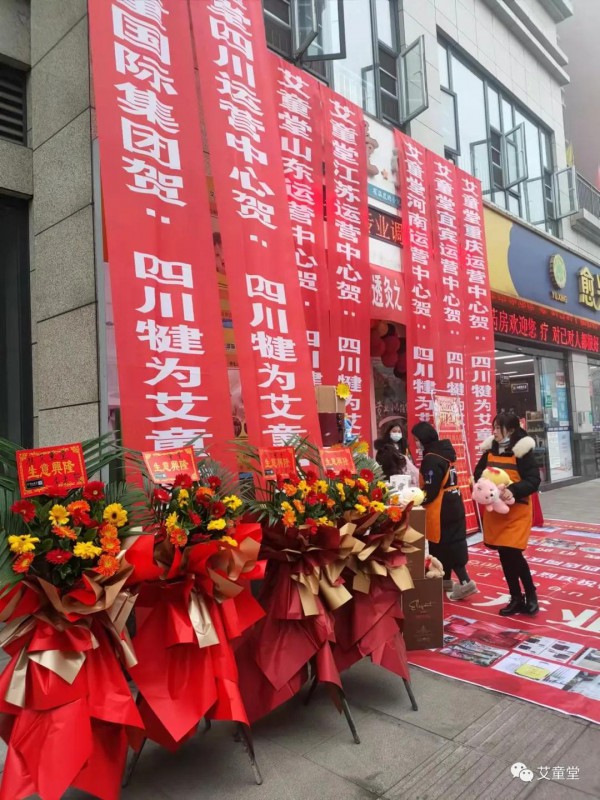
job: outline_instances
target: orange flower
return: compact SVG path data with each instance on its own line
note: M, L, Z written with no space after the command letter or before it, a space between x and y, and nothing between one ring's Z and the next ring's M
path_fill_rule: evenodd
M305 512L305 505L299 500L294 500L293 503L294 507L295 507L297 512L301 514Z
M115 555L121 550L121 546L120 542L118 538L106 537L102 536L100 540L100 544L104 552L109 553Z
M57 536L61 538L67 538L73 540L77 540L77 533L72 529L64 526L60 527L56 526L52 528L52 533Z
M386 508L386 513L392 522L398 522L402 517L402 510L398 507L394 506Z
M283 487L283 490L288 497L293 497L297 492L297 487L290 483L285 483Z
M286 528L291 527L296 524L296 515L291 511L286 511L283 516L282 520L284 525Z
M363 495L359 495L358 497L358 501L361 505L368 506L370 503L370 499L367 497Z
M110 523L105 522L100 526L99 530L99 534L101 538L106 539L118 539L118 531L116 527Z
M333 508L335 505L335 500L331 498L328 498L326 504L328 508Z
M400 499L398 495L395 495L390 498L390 504L394 506L399 506L400 502Z
M176 546L181 547L185 547L188 541L188 537L186 531L180 528L174 528L169 535L169 539L170 543Z
M119 570L119 560L112 555L108 554L104 554L99 557L98 565L92 570L107 578L111 577Z
M24 553L26 554L19 555L12 564L12 568L15 573L22 574L28 572L32 563L34 559L34 553Z
M84 500L81 500L70 503L67 507L67 509L71 515L75 514L79 512L86 512L86 513L90 511L90 507L89 503Z

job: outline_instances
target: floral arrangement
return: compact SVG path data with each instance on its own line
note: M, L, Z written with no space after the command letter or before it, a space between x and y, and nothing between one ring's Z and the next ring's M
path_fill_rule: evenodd
M21 532L8 535L7 540L13 559L11 564L13 572L20 576L35 576L63 589L72 588L86 571L109 579L119 570L122 542L131 532L129 513L121 502L112 499L124 494L98 481L91 481L80 490L72 491L65 499L44 497L18 500L11 505L10 512L20 518Z
M188 546L217 539L236 548L237 542L231 533L243 511L243 502L239 496L228 489L228 482L210 470L202 473L199 481L194 481L188 474L181 474L176 477L172 487L156 488L151 492L151 506L156 521L158 542L167 542L175 548L181 550Z

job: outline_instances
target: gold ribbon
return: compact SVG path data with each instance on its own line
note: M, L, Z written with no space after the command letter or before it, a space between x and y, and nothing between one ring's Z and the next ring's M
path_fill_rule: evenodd
M204 597L196 591L192 589L188 602L188 611L191 623L197 638L198 646L202 648L219 644L219 639Z
M384 577L389 576L399 590L404 592L415 587L407 565L393 565L386 562L386 557L398 552L405 554L409 552L415 552L419 549L410 544L424 537L411 528L407 527L399 530L393 531L383 536L373 543L367 543L362 550L350 559L349 567L355 574L353 580L353 589L368 595L370 589L372 576Z

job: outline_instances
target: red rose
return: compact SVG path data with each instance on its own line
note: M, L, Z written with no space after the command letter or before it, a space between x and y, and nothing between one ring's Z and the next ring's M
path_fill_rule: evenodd
M222 483L222 482L220 478L216 476L212 476L208 478L208 483L211 488L216 490L217 489L221 487Z
M86 500L97 501L105 500L105 495L104 491L105 487L103 482L99 481L91 481L86 484L83 489L83 496Z
M11 512L20 516L27 523L31 522L36 517L36 508L32 502L25 500L18 500L11 507Z
M202 521L201 517L197 513L191 512L188 514L190 521L195 527L201 525Z
M367 469L363 469L360 473L360 477L366 481L371 483L374 479L374 474L371 470Z
M314 485L318 479L318 474L313 469L308 469L305 473L305 477L306 483L310 486Z
M375 488L371 493L371 499L374 501L381 501L383 498L383 493L381 489L379 488Z
M59 565L68 562L73 556L72 552L61 549L53 549L48 552L45 557L49 563Z
M211 507L211 515L217 519L223 517L227 511L227 507L220 501L216 501Z
M155 489L153 493L153 498L155 502L160 503L166 504L170 502L171 498L170 493L162 489Z
M179 487L188 490L192 488L193 482L191 478L188 474L178 474L175 478L174 483L174 487Z

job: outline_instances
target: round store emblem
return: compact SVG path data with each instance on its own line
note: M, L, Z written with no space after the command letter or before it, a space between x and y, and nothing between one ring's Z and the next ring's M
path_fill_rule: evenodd
M556 254L550 257L550 275L553 286L557 289L564 289L567 282L567 269L564 260L561 255Z

